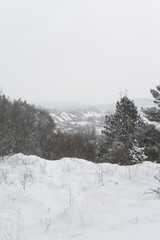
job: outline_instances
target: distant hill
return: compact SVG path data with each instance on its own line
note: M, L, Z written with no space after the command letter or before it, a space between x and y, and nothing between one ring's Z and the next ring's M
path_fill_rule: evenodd
M136 98L137 99L133 99L135 103L135 104L139 110L143 107L143 108L147 108L154 107L155 105L152 99ZM107 104L98 106L95 107L102 111L106 112L109 111L113 112L115 110L116 104L117 103L109 103L111 104Z
M113 112L115 109L116 103L112 103L100 105L90 105L78 103L74 104L75 103L55 103L49 102L51 103L41 103L41 106L46 108L47 109L52 113L59 112L75 112L90 111L107 113L108 112ZM136 99L134 99L135 105L137 106L139 110L143 107L144 108L150 107L154 107L155 105L152 99L138 98Z

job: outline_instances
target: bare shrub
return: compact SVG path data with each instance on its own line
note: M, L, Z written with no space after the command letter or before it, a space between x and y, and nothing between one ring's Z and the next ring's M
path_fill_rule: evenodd
M48 208L46 212L46 217L42 219L41 217L40 222L45 232L48 232L50 228L52 223L50 214L51 210L51 208Z
M23 190L26 190L26 186L27 182L32 182L33 180L33 171L31 169L27 169L23 172L24 173L20 175L20 182L23 188Z
M157 195L160 199L160 187L159 186L155 189L151 189L152 192L156 194L157 194ZM158 182L160 185L160 172L159 174L155 176L155 178Z
M0 169L0 183L4 182L7 183L8 173L9 172L5 169L6 170Z
M46 175L47 172L46 167L47 164L45 162L44 164L40 164L40 171L42 175Z

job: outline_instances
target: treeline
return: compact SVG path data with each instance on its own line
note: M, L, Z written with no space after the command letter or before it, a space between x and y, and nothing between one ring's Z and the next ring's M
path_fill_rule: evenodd
M44 157L47 155L47 148L46 141L51 140L55 126L54 122L50 115L44 110L29 104L25 101L19 100L10 101L5 95L0 95L0 156L8 155L21 152L25 154L33 154L38 155Z
M160 123L160 86L157 86L157 90L151 90L154 101L157 107L153 108L143 109L143 112L148 120L148 123L141 118L133 101L132 101L126 96L121 97L117 103L115 113L105 118L104 128L100 136L96 136L94 129L86 129L86 131L75 133L67 133L56 131L56 127L52 118L47 111L29 104L25 101L19 100L10 101L5 95L0 95L0 156L15 154L21 152L28 155L33 154L48 159L59 159L63 157L72 157L81 158L97 162L105 162L116 163L124 165L133 164L146 160L160 162L160 131L155 125Z
M48 150L49 156L48 154L48 159L60 159L64 157L80 158L93 161L95 160L96 152L96 136L94 132L95 131L91 131L85 130L87 131L74 133L60 132L55 132L52 137L51 141L48 141Z
M146 120L144 121L140 116L134 102L130 100L127 96L121 97L120 101L117 102L116 107L115 113L113 115L105 117L105 124L100 141L98 155L99 153L99 161L104 162L116 163L123 165L133 164L143 162L144 160L160 162L160 125L159 126L159 130L155 123L159 124L160 122L160 118L158 118L158 114L160 117L160 87L157 87L157 90L151 90L153 97L159 99L154 102L158 104L158 108L142 109L143 113L145 114ZM154 122L154 124L151 123Z
M84 158L90 160L94 159L95 154L94 151L95 150L94 146L95 136L94 131L86 130L88 131L73 134L57 132L55 124L53 119L47 111L41 108L37 108L33 105L28 104L26 101L22 101L21 99L12 101L8 99L5 95L0 95L0 156L15 154L16 153L21 153L29 155L36 155L48 159L59 159L63 157L73 157Z

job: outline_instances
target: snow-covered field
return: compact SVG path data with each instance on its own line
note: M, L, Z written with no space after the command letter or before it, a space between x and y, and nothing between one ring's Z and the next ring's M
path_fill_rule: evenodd
M94 164L85 160L64 158L58 161L47 161L34 156L26 156L19 154L10 157L0 158L0 240L86 240L159 240L160 212L160 199L149 189L156 189L159 183L154 176L158 174L160 169L159 165L154 163L146 162L140 165L128 166L127 167L109 164Z

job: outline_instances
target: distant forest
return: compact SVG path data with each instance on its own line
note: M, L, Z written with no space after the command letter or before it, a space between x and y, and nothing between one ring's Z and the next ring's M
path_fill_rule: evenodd
M64 157L73 157L86 159L97 163L102 162L116 163L123 165L128 165L143 162L143 160L160 162L160 85L155 89L150 89L155 103L155 107L142 110L148 120L147 122L141 118L133 101L126 96L121 97L119 101L117 101L115 112L111 115L106 115L103 129L101 135L96 136L95 130L86 128L85 131L75 132L76 133L61 132L57 130L53 119L47 111L29 104L21 99L12 101L4 95L0 94L0 156L11 155L20 152L27 155L36 155L51 160L60 159Z

